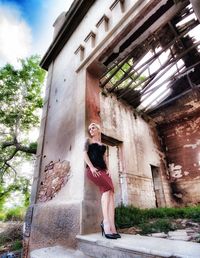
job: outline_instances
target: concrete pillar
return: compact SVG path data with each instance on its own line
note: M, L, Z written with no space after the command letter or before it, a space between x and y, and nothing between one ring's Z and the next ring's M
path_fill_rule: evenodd
M198 0L190 0L191 3L195 13L200 23L200 1Z

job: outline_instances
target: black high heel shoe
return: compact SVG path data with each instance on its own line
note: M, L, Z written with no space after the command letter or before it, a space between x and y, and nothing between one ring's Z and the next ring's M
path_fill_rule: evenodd
M121 238L121 235L118 233L113 233L113 235L117 238ZM115 228L118 229L118 227L119 226L115 225Z
M105 237L109 239L117 239L116 235L115 237L114 234L105 234L103 222L100 224L102 232L102 237L103 235L103 233Z
M118 238L121 238L121 235L118 233L114 233L111 235L115 236L116 240Z

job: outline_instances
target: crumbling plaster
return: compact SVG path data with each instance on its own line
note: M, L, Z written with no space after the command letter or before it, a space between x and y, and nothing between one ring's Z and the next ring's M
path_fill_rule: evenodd
M160 172L161 182L167 180L165 173L163 163L164 162L163 158L164 154L161 154L160 146L158 144L159 140L155 141L154 126L150 123L147 122L134 111L133 108L117 100L115 96L107 96L101 95L101 111L100 111L103 130L104 134L108 136L121 141L122 143L123 161L122 159L123 167L123 174L125 175L127 186L128 203L139 207L155 207L155 193L153 187L151 165L159 168ZM163 194L162 205L166 205Z
M82 151L86 135L87 124L91 118L102 122L104 133L123 142L124 148L124 177L129 185L128 202L140 207L155 207L155 198L153 191L150 164L160 167L164 193L167 206L170 202L170 192L164 169L164 156L155 140L155 133L151 126L140 117L133 114L133 110L109 97L105 98L101 96L99 107L93 117L88 116L86 102L87 68L91 70L95 61L101 56L104 50L109 51L111 44L134 17L138 17L141 10L152 1L133 1L129 0L125 1L124 10L119 6L120 1L111 11L110 7L114 1L110 0L94 1L94 3L55 59L50 62L43 113L42 118L32 194L33 216L29 249L32 250L39 247L45 247L50 245L61 244L67 246L75 246L76 242L75 237L77 233L88 233L98 229L94 227L100 219L99 196L93 185L85 179L84 171L85 167ZM68 181L51 201L40 203L36 202L38 189L46 164L59 161L69 161L70 169L70 177ZM109 19L109 27L106 29L96 25L105 14ZM85 40L92 30L95 35L95 44L92 45L90 40ZM146 18L141 16L134 28L136 28ZM167 1L154 1L161 4ZM98 82L98 76L93 81Z
M74 53L75 43L79 36L77 31L75 38L70 38L69 45L65 46L49 68L49 75L47 79L47 86L45 100L45 104L42 117L37 157L35 169L34 180L32 191L32 203L36 202L33 211L33 217L29 245L29 250L54 244L62 244L68 246L75 246L76 241L75 236L81 231L81 216L84 182L84 161L82 157L85 134L85 90L86 72L81 70L78 75L75 71ZM37 197L40 183L44 176L45 166L51 162L57 162L60 160L69 162L70 170L70 177L68 181L60 190L53 199L45 203L37 203Z
M174 194L179 194L179 202L184 205L192 203L200 203L200 193L198 189L200 189L200 179L199 175L200 169L200 119L198 113L192 117L187 118L175 121L169 124L161 125L159 129L166 151L167 164L169 169L170 178L171 182L176 185L177 189Z

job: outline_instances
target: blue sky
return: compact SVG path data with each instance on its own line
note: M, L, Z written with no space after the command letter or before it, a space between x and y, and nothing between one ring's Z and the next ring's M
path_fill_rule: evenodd
M0 1L3 5L12 6L18 8L20 11L22 16L27 22L29 24L34 28L38 26L38 18L42 13L42 6L43 0L3 0L1 1Z
M53 36L53 24L60 13L69 9L73 0L0 0L0 68L7 62L17 65L17 59L22 58L28 57L32 54L39 54L43 56L50 44L52 40Z

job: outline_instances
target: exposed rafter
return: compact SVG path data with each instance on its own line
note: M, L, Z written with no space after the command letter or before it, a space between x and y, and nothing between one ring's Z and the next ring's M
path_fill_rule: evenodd
M200 37L194 38L191 35L191 31L200 27L199 22L195 16L191 5L187 1L188 5L183 5L182 9L177 11L171 19L164 22L162 26L155 31L140 44L135 46L127 56L122 60L113 62L113 66L109 64L107 71L100 80L100 87L106 92L116 94L117 98L124 100L138 110L148 112L162 106L162 103L169 103L194 89L191 89L191 85L200 84L200 78L196 75L200 73L200 55L199 51ZM183 75L192 68L192 74ZM184 75L184 83L182 83Z

